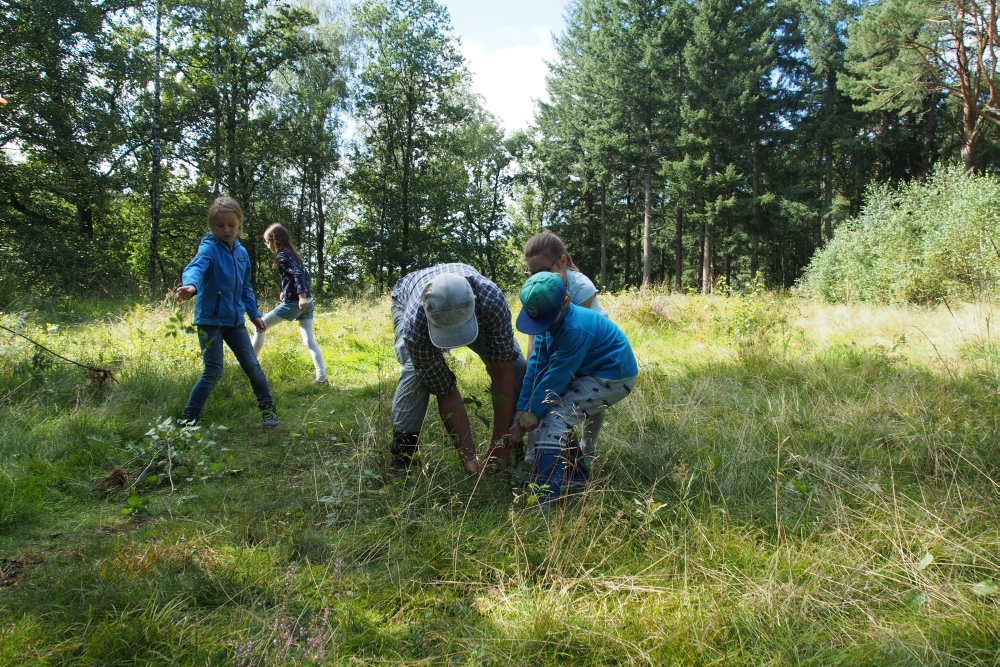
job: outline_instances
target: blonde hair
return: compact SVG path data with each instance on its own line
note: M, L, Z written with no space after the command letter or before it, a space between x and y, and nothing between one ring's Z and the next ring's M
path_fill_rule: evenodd
M550 231L543 231L531 237L527 242L524 249L524 257L526 261L530 260L536 257L542 257L554 263L565 255L567 259L567 269L579 271L560 237Z
M239 203L233 198L222 196L215 199L210 206L208 213L208 223L210 228L220 213L233 213L237 216L241 231L244 218L243 212Z

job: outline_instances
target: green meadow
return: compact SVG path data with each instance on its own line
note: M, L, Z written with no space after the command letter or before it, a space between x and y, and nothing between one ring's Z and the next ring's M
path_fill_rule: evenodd
M170 427L202 369L195 336L184 332L191 306L64 301L43 310L2 313L0 322L75 360L113 369L116 379L95 387L86 371L53 358L23 339L0 330L0 665L680 665L995 665L1000 663L1000 357L994 303L907 308L820 305L791 295L684 296L648 291L601 296L602 303L631 339L641 367L638 389L608 413L593 482L583 491L543 509L531 504L531 489L501 473L467 478L432 408L416 473L405 479L388 474L389 411L397 373L387 300L332 300L320 307L316 327L332 382L311 384L312 366L293 324L272 329L261 358L277 401L282 426L263 432L247 380L231 358L196 433ZM484 451L490 413L487 376L477 358L463 348L451 359Z

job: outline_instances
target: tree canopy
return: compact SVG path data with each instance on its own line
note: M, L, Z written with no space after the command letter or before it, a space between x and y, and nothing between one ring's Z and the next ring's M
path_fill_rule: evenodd
M293 232L322 294L388 289L404 273L439 261L466 261L508 287L520 276L520 243L542 227L561 233L580 268L607 290L660 283L707 292L762 277L771 286L790 286L842 222L860 213L871 185L924 179L935 163L961 159L967 170L994 172L1000 115L996 78L996 16L981 2L809 0L576 0L566 7L566 23L533 124L525 130L506 131L475 93L445 7L434 0L366 0L347 6L271 0L56 0L22 0L0 14L0 92L9 103L0 108L0 292L9 295L27 281L40 293L132 290L155 295L176 281L204 227L208 202L220 193L237 197L247 212L244 231L259 285L270 285L259 234L269 222L282 222Z

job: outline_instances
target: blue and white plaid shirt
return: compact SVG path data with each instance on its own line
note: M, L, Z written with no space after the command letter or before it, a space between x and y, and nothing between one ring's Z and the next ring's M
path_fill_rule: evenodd
M513 362L519 357L519 351L514 338L511 313L504 294L498 286L465 263L438 264L409 274L397 282L392 292L392 297L397 307L403 309L402 336L415 369L428 390L435 395L448 395L457 389L457 380L445 362L441 350L433 345L429 335L426 316L421 300L425 288L437 275L449 273L465 277L469 282L476 297L475 312L479 328L479 335L472 345L479 346L486 362Z

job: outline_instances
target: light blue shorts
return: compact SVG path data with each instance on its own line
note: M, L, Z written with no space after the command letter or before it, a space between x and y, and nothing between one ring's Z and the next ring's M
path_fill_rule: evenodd
M283 302L268 314L273 315L288 321L299 321L313 319L314 315L314 303L311 297L308 302L308 307L304 310L299 310L298 301L287 301Z

